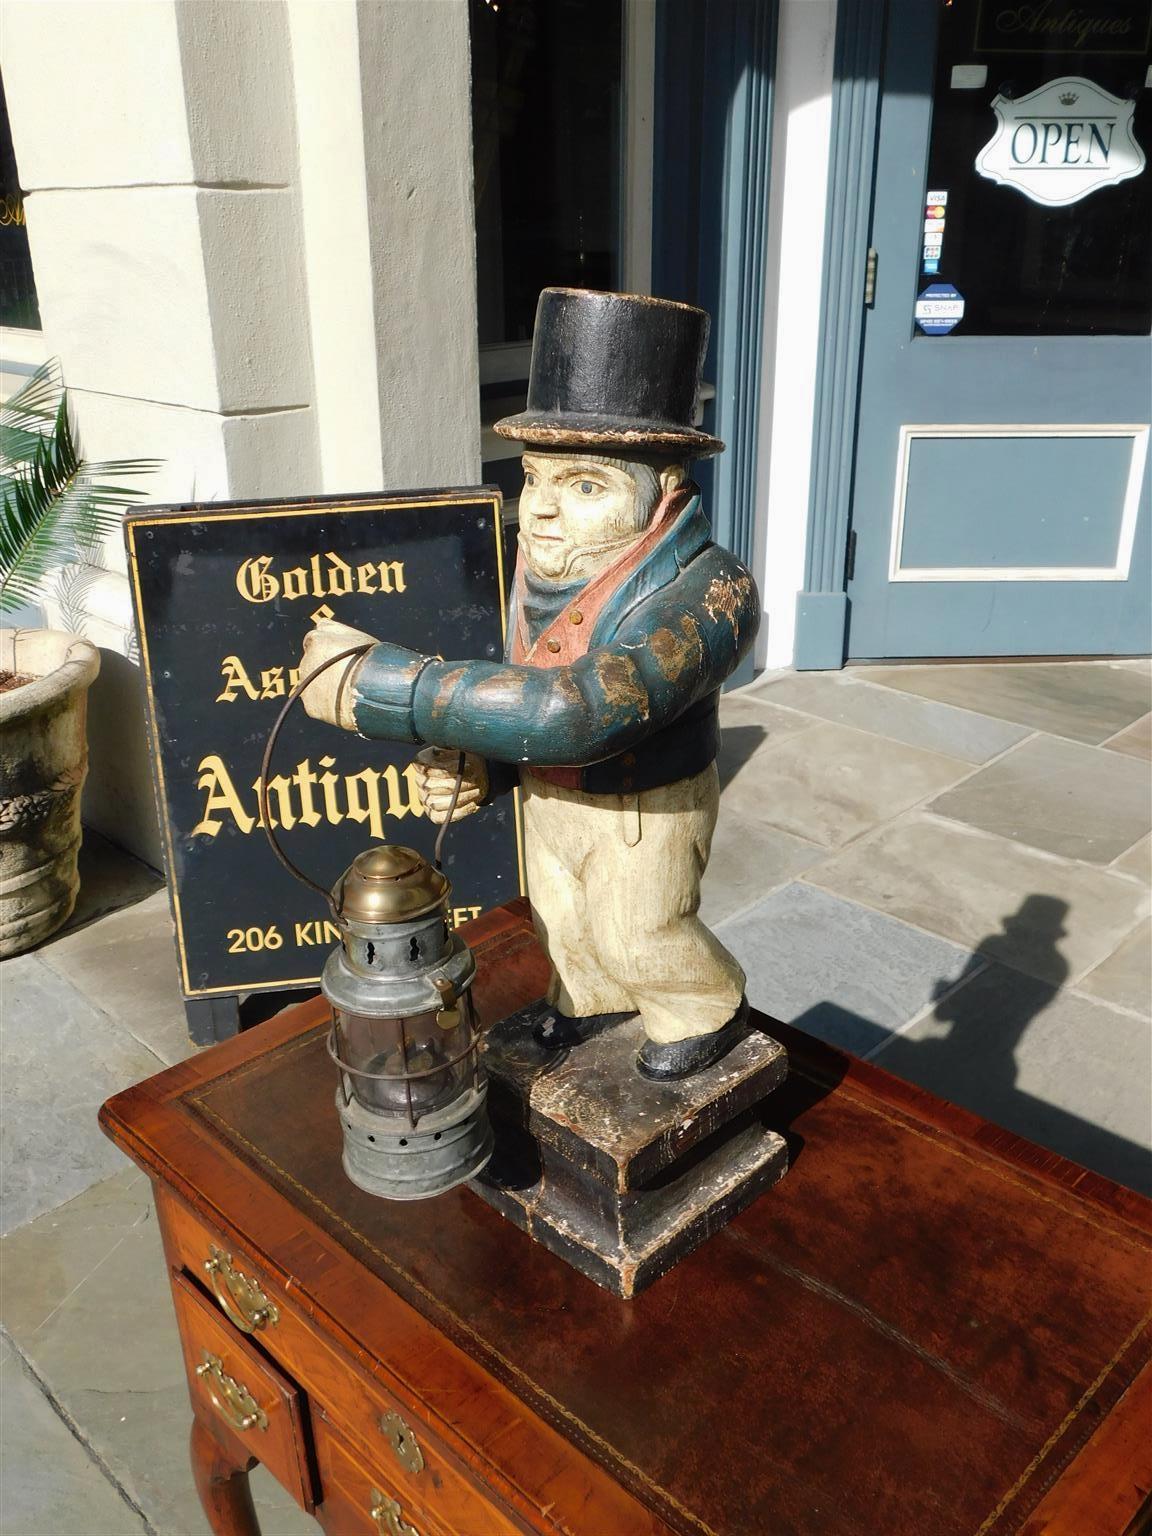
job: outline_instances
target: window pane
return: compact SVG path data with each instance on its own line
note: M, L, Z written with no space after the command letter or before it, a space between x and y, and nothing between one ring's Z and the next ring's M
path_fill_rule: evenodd
M2 84L0 79L0 325L39 330L41 326L24 219L23 199L18 178Z
M615 288L618 275L621 58L621 0L470 0L480 345L529 342L539 293L547 285Z
M1147 89L1152 0L1083 0L1075 5L1015 4L1010 0L942 0L921 266L922 281L952 285L965 300L957 335L1146 334L1152 320L1152 175L1142 162L1152 150L1152 90Z

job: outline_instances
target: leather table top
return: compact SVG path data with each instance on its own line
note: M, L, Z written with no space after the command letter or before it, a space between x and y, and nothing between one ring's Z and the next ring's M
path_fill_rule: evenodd
M186 1107L332 1238L672 1525L691 1536L1002 1536L1023 1530L1033 1509L1147 1363L1152 1335L1152 1245L1148 1203L785 1027L761 1021L790 1048L791 1078L769 1101L767 1121L788 1136L794 1165L781 1183L634 1301L618 1301L529 1239L465 1189L419 1204L388 1204L358 1191L342 1173L334 1075L314 1006L291 1037L187 1092ZM543 984L543 961L522 926L480 947L480 1016L499 1017Z

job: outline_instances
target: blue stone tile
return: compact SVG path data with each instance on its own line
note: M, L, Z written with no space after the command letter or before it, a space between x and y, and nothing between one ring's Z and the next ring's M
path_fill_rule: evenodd
M719 936L745 968L752 1006L855 1054L867 1056L956 982L972 959L966 949L913 929L902 922L796 881L716 929Z

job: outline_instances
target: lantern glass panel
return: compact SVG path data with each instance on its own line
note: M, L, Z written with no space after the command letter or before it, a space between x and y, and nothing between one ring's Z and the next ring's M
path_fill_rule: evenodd
M475 1074L475 1053L469 1049L473 1039L473 1015L470 995L464 992L447 1015L436 1009L400 1018L361 1014L342 1009L335 1010L340 1057L349 1069L346 1080L353 1096L368 1110L423 1115L448 1105L470 1086ZM439 1021L458 1020L447 1029Z

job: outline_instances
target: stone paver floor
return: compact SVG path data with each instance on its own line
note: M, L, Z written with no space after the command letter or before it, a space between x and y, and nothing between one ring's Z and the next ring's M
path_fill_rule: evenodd
M724 700L723 805L704 897L704 914L745 965L752 1002L1110 1177L1152 1193L1152 983L1150 979L1150 673L1147 661L860 667L837 674L770 674ZM108 1094L188 1053L164 892L153 873L90 836L81 907L65 934L0 968L4 1040L0 1269L0 1531L6 1536L205 1536L185 1453L190 1410L147 1181L99 1135L94 1114ZM262 1473L254 1480L265 1536L299 1536L316 1529Z

